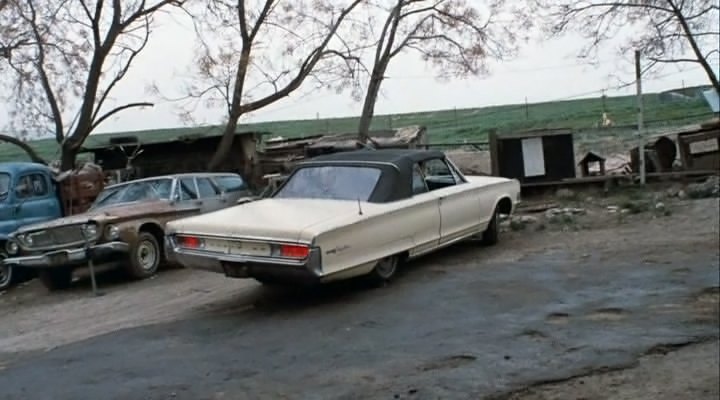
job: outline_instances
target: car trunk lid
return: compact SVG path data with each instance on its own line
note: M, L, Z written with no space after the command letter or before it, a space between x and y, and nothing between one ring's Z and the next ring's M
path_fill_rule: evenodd
M297 242L303 230L310 226L338 218L342 218L358 212L358 206L356 202L350 201L315 199L264 199L206 214L174 221L168 224L168 232L215 236L226 236L236 238L254 238Z

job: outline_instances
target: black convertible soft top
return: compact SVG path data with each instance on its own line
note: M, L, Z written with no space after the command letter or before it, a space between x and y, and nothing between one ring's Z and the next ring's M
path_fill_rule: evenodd
M445 156L444 152L433 150L384 149L377 150L360 150L345 152L340 152L327 155L321 155L297 164L290 176L298 169L321 165L346 165L369 166L381 169L381 173L378 183L368 201L380 203L404 199L412 196L412 177L413 167L415 163L438 158L444 160Z

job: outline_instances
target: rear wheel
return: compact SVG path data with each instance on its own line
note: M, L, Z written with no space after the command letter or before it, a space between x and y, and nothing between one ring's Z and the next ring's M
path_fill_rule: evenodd
M48 290L53 291L65 289L71 286L73 272L72 268L62 267L64 268L56 268L39 271L38 275L41 282Z
M493 215L486 229L482 235L482 243L486 245L495 245L499 240L499 220L500 212L499 207L496 207L493 213Z
M378 261L372 271L370 272L369 277L373 282L380 284L384 283L392 279L396 274L398 269L399 263L399 258L396 256L389 256Z
M127 269L130 276L135 279L144 279L154 275L157 271L161 261L162 250L155 236L148 232L139 232L137 241L130 252L130 261Z
M10 287L13 281L13 267L4 265L1 262L8 256L4 251L0 251L0 291L4 290Z

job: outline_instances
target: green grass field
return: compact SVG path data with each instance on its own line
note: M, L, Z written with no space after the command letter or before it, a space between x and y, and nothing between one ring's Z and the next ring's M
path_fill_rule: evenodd
M412 125L423 125L427 127L430 143L447 143L465 141L485 141L490 130L497 129L499 133L544 128L568 128L584 131L583 137L592 140L594 135L606 135L593 129L600 120L603 109L603 101L599 97L558 102L538 103L526 105L508 105L469 109L446 110L390 115L379 115L374 119L372 129L382 129ZM663 102L658 94L646 94L644 98L647 127L676 126L705 120L713 115L705 101L700 99L684 101ZM267 132L285 137L295 137L328 133L346 133L356 130L358 118L354 117L344 118L265 122L241 125L239 131ZM143 141L159 141L188 134L212 134L220 132L217 127L189 127L181 128L91 135L85 145L89 146L106 143L109 135L136 135ZM605 108L616 126L629 126L637 123L636 102L634 95L605 98ZM42 139L29 142L47 160L59 158L58 145L52 139ZM16 147L6 143L0 143L0 161L27 160L25 154Z

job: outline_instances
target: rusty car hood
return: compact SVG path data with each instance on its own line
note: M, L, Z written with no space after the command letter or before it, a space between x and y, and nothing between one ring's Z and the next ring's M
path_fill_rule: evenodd
M126 203L104 207L96 210L90 210L84 213L69 216L41 223L25 226L17 231L24 232L42 229L47 229L67 225L71 225L83 223L92 220L103 223L115 220L123 220L174 213L181 213L195 209L198 207L184 205L182 206L164 200L148 201L133 203Z

